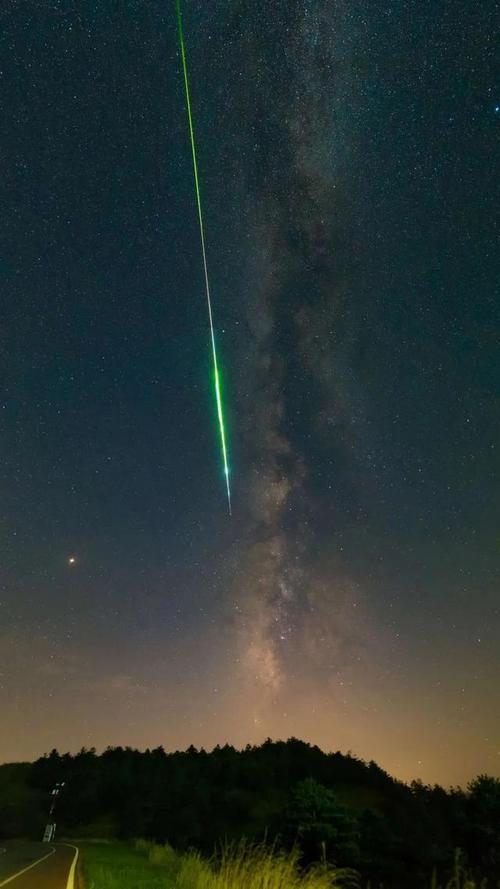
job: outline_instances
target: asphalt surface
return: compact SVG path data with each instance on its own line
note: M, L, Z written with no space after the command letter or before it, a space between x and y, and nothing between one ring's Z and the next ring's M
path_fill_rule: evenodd
M0 889L4 886L8 889L69 889L68 882L72 864L75 856L75 847L42 843L18 844L0 844L0 848L7 848L6 852L0 854ZM74 878L74 889L77 889L76 872Z
M48 850L46 846L40 842L36 842L16 840L0 840L0 884L11 874L17 872L45 854Z

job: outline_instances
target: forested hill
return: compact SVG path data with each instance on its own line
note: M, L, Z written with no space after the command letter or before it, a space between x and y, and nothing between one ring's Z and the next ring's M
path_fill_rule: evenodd
M299 839L306 859L318 856L323 840L336 864L355 866L373 879L395 880L409 874L426 874L449 865L455 847L462 847L477 874L496 878L500 871L500 780L480 776L466 791L429 787L416 782L409 786L395 780L372 762L366 763L353 756L324 751L293 738L285 742L270 742L238 751L229 745L209 752L191 747L185 752L166 753L162 747L142 752L129 748L108 748L101 754L84 749L74 756L54 751L34 762L0 766L0 836L39 835L47 818L51 790L57 782L66 782L58 802L56 819L60 835L142 837L169 842L181 849L192 845L207 853L222 839L277 837L287 846Z

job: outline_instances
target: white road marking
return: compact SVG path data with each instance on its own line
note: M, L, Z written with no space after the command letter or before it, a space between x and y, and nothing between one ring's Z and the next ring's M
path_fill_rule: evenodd
M55 853L56 849L52 847L51 851L39 859L29 865L23 869L1 882L0 883L0 887L4 886L31 869Z

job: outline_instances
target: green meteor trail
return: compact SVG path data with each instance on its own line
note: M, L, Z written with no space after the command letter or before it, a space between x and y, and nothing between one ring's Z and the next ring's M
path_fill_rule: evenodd
M227 494L229 512L231 516L231 497L225 428L217 355L210 290L206 254L204 227L200 191L197 158L192 115L189 84L180 0L176 0L179 42L181 54L186 104L188 118L196 199L198 216L205 285L210 327L216 402Z

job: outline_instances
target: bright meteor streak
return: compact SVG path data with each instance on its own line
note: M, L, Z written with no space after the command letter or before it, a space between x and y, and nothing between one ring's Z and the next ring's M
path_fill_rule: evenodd
M199 226L202 255L210 328L213 364L214 382L218 419L229 510L231 516L231 497L225 428L217 356L208 271L206 253L204 227L199 182L197 158L192 115L185 45L184 40L181 9L181 0L176 1L179 40L182 62L184 85L191 146L194 179Z

